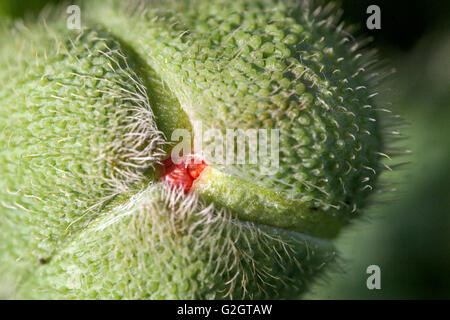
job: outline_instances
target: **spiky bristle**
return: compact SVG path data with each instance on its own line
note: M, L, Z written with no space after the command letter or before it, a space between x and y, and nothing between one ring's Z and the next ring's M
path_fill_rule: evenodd
M391 158L386 149L386 109L376 103L378 76L372 71L378 67L373 54L349 35L333 5L320 6L314 1L239 0L149 1L82 1L84 30L70 32L60 18L30 23L32 33L24 23L3 22L0 39L13 39L0 48L0 272L3 282L13 283L16 298L297 298L323 266L331 262L335 254L331 241L348 222L364 208L377 186L380 171L392 168L381 160ZM279 129L279 164L269 176L263 162L255 164L219 164L212 158L205 158L208 167L186 191L170 188L159 181L166 178L156 167L169 157L171 133L176 129L184 127L194 138L200 129L193 124L200 120L204 129L214 129L223 134L229 129ZM208 149L214 141L203 141L203 148Z

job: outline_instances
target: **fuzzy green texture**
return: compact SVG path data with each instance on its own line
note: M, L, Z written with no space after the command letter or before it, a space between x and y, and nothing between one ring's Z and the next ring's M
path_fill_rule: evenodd
M178 194L157 183L136 194L126 203L104 214L76 237L73 241L54 257L48 266L39 269L22 290L25 298L130 299L139 299L252 298L278 298L298 296L304 289L304 285L328 262L333 259L333 249L330 243L287 232L232 220L226 212L216 211L198 200L194 194L187 196Z
M85 2L82 6L83 31L66 31L64 20L49 18L50 22L15 27L0 34L0 38L14 39L0 49L0 239L1 283L10 283L13 297L38 298L298 298L312 280L335 256L331 240L366 204L380 170L380 159L383 146L378 113L373 101L374 85L367 60L360 54L355 43L347 44L344 33L327 9L318 10L308 1L299 3L270 0L213 1L198 0L174 2L108 1ZM185 128L196 134L195 121L201 121L205 129L280 129L280 165L274 175L265 175L265 165L222 165L206 159L211 168L201 176L188 196L166 188L159 180L158 163L169 156L171 133L178 128Z
M124 59L117 43L111 40L103 40L107 35L102 31L88 30L78 34L69 34L64 28L53 26L46 27L40 26L31 32L25 27L12 30L6 36L12 39L1 50L0 71L0 146L0 201L2 213L0 224L1 231L0 242L9 249L0 251L2 266L7 276L11 273L20 280L40 259L47 260L75 234L85 227L113 199L124 195L136 183L143 183L152 175L148 169L164 155L161 148L164 142L154 123L152 112L145 97L145 89Z
M267 168L263 163L222 165L209 158L208 163L228 174L255 184L255 193L259 187L285 194L299 203L296 210L319 209L314 215L323 215L326 221L337 220L337 224L344 225L365 206L368 196L375 187L377 176L380 170L380 152L383 148L378 114L373 99L376 94L370 68L371 61L357 50L359 45L351 41L338 22L326 9L313 12L315 8L311 0L297 4L293 1L280 2L269 0L247 1L201 1L153 2L144 8L139 0L124 7L114 1L112 7L100 2L98 9L92 11L92 20L98 21L113 34L140 53L142 58L167 84L192 122L201 121L203 130L212 129L220 130L225 135L227 129L280 129L280 166L274 175L266 175ZM302 230L302 219L298 219L292 230ZM213 141L203 141L203 148L209 148ZM238 192L244 195L249 194L247 186ZM333 231L325 235L332 239L337 233Z
M202 198L214 203L216 207L228 209L236 216L245 221L251 221L280 228L287 230L291 230L317 237L328 238L336 235L342 226L339 220L332 216L322 215L318 209L313 209L308 207L307 203L294 200L279 192L273 192L234 176L228 175L216 169L209 168L206 172L202 173L202 177L195 184L195 190L202 195Z

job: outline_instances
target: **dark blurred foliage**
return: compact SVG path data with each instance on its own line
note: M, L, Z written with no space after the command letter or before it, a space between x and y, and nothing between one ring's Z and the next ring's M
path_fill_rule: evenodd
M356 23L364 27L368 15L366 12L367 7L371 5L377 5L380 7L382 16L382 26L381 30L365 30L367 35L374 37L376 43L382 50L384 46L391 46L404 51L412 49L419 39L435 28L445 23L449 26L450 12L450 1L446 0L430 0L426 1L422 0L341 0L344 11L344 20L352 23Z
M44 6L63 2L60 0L12 0L14 1L8 0L0 0L0 15L4 14L11 17L16 18L24 17L28 15L33 15L35 14L45 7Z
M408 165L382 175L381 181L395 187L397 191L387 191L387 197L380 197L366 213L365 217L342 234L336 243L342 258L342 272L329 272L327 276L316 284L305 298L316 299L413 299L450 298L450 79L450 0L339 0L344 10L344 21L360 25L360 36L370 36L374 38L373 47L380 49L380 58L399 71L383 84L382 104L388 99L393 103L392 110L401 115L407 124L400 128L407 139L397 144L399 148L412 150L412 154L399 157L396 161L410 161ZM0 0L0 14L18 17L34 15L49 2L53 3L62 2L57 0L28 0L16 1ZM366 268L373 264L381 266L381 290L368 290L366 286ZM381 8L381 30L367 30L365 25L368 15L365 10L374 3Z
M366 221L360 221L343 233L336 243L343 259L341 272L329 272L328 276L317 283L306 297L312 299L450 299L450 76L450 1L394 1L344 0L345 20L360 24L362 33L374 37L373 47L379 48L381 58L398 71L382 85L382 103L388 100L393 103L391 109L402 117L407 124L399 127L406 139L395 145L401 149L411 149L411 154L397 157L397 161L409 161L406 166L382 175L381 182L388 183L397 189L378 201L365 212ZM382 18L382 29L370 31L365 28L366 9L369 4L380 5ZM381 268L381 290L368 290L366 284L367 277L366 268L374 264Z

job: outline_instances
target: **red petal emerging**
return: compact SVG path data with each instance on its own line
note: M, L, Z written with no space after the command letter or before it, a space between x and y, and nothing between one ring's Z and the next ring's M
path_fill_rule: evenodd
M164 167L163 180L167 183L173 188L182 189L184 193L188 193L192 187L193 183L200 175L202 171L206 168L207 164L203 161L199 164L195 164L192 159L188 160L189 164L185 162L178 164L173 163L172 159L170 158L163 162Z

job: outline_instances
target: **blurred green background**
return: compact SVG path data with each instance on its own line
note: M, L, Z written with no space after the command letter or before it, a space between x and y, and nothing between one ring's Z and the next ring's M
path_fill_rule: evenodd
M373 47L380 49L380 59L386 60L389 66L396 68L397 72L383 83L380 104L392 103L391 109L401 116L405 125L397 124L404 138L394 146L400 149L407 149L412 152L396 158L393 162L410 162L391 173L384 173L380 182L388 185L383 196L376 198L373 205L366 211L366 218L347 229L336 242L340 256L339 266L317 281L305 298L312 299L437 299L450 298L450 88L450 1L382 0L341 0L344 10L344 20L361 25L360 36L372 36L374 40ZM0 0L0 16L12 16L17 18L34 15L48 2L58 2L58 0L28 0L18 1ZM366 9L371 3L381 7L381 30L366 30L365 23L367 18ZM381 270L381 290L369 290L365 284L369 275L365 272L369 265L378 265Z
M380 50L380 58L396 69L396 73L383 83L381 104L392 102L391 110L400 115L406 124L398 127L405 139L395 145L400 149L408 149L412 153L396 158L393 162L410 162L391 173L385 172L380 180L388 185L387 194L375 200L373 206L366 211L366 220L357 222L338 239L337 246L342 258L339 269L329 273L314 286L305 298L314 299L450 299L450 85L450 1L386 1L346 0L342 4L345 10L344 20L361 24L362 33L374 37L373 46ZM365 27L366 9L370 4L377 4L381 9L382 30L368 31ZM365 272L369 265L379 265L381 272L381 290L368 290L366 283L369 274Z

